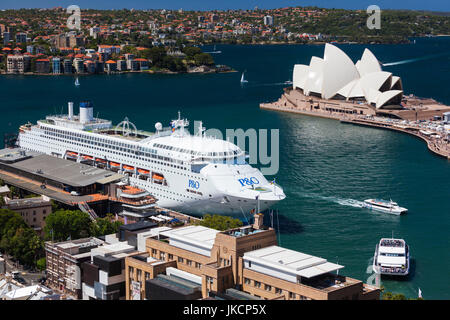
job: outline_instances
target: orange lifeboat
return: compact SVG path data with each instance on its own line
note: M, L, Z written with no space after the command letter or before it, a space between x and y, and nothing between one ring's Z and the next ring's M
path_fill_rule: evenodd
M124 165L123 168L124 170L129 171L133 171L134 169L134 167L126 165Z
M96 158L95 161L106 164L106 160L100 158Z
M92 156L84 155L81 157L86 160L93 160L93 157Z
M66 152L67 156L76 157L79 155L75 152L67 152L67 154Z
M164 177L163 176L156 173L153 173L152 178L156 180L164 180Z
M148 170L140 169L136 170L141 174L147 175L151 172Z
M113 167L120 167L120 164L119 163L111 162L110 161L110 166Z

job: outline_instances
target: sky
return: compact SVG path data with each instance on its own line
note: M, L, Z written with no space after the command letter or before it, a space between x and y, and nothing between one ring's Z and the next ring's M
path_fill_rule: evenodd
M221 1L207 0L0 0L0 9L37 8L49 8L58 6L67 7L72 4L80 6L81 8L108 9L120 9L124 8L145 9L181 9L188 10L207 10L218 9L222 10L233 9L252 9L256 6L263 9L277 8L291 6L316 6L326 8L360 9L364 9L373 4L377 5L382 9L405 9L418 10L445 11L450 12L450 0L398 0L394 1L390 0L305 0L301 1L289 0L225 0Z

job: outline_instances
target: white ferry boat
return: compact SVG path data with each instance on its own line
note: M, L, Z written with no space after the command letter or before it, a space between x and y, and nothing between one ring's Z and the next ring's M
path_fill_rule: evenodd
M408 275L410 266L410 260L409 247L403 239L386 238L382 238L376 248L374 256L373 268L374 272L384 275L395 275L404 276Z
M130 184L145 189L158 199L158 206L193 214L225 214L246 215L259 206L261 212L286 197L282 188L273 182L269 183L259 170L250 166L246 161L246 153L233 143L205 136L205 129L200 125L199 133L192 135L184 128L190 125L188 121L179 117L171 122L171 127L163 128L162 123L155 123L156 134L138 130L128 119L113 127L111 121L93 117L93 105L89 102L81 102L79 115L74 115L72 102L69 102L68 114L51 116L47 116L45 120L39 120L36 125L29 124L21 126L19 131L18 144L21 148L76 161L83 162L128 175Z
M399 207L397 203L390 200L390 201L378 199L368 199L363 202L362 206L372 210L375 210L392 214L396 215L400 215L406 213L408 210L405 208Z

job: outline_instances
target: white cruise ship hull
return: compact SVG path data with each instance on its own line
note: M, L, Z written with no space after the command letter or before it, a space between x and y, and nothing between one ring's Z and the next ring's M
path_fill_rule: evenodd
M100 146L72 141L70 131L62 136L49 136L47 126L47 124L39 126L34 126L19 133L19 146L23 149L43 153L61 158L74 158L68 155L68 151L97 158L106 159L111 162L134 167L135 171L128 171L130 184L144 189L157 199L157 204L162 207L190 214L200 215L207 214L222 214L247 217L258 208L262 212L285 198L283 191L279 186L270 184L259 171L247 164L221 164L209 163L196 173L189 165L173 165L159 161L151 161L121 152L112 152ZM163 185L156 183L150 179L144 180L140 178L137 168L163 174L167 184ZM105 135L79 131L72 131L76 134L80 133L85 137L101 138L105 139ZM253 191L254 185L248 185L248 181L253 181L257 187L262 187L266 191L260 192Z

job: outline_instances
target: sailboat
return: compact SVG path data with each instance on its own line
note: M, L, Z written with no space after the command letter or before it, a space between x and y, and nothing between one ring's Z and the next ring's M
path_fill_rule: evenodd
M216 49L216 45L214 45L214 47L213 51L209 52L205 52L211 54L219 54L223 52L219 50L218 52Z
M240 79L241 84L245 83L249 83L247 82L249 81L245 80L244 75L245 72L243 72L241 76L241 81Z
M80 86L80 85L79 81L78 76L75 81L75 86Z

